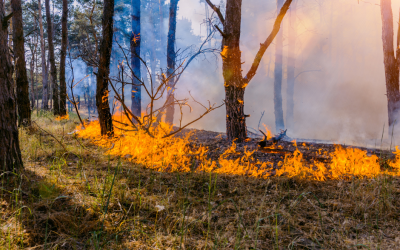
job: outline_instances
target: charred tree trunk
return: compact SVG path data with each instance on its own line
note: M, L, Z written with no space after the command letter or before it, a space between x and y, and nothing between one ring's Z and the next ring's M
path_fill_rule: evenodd
M42 109L47 110L48 110L48 83L46 61L45 44L43 26L42 9L41 0L38 0L39 20L41 49L41 54L42 74L42 83L43 87L42 92Z
M8 40L8 27L7 23L11 16L5 16L4 6L4 2L0 1L0 24L0 171L3 172L18 170L16 169L23 167L23 164L19 144L17 123L16 102L16 97L13 88L13 81L12 79L13 67L11 63L11 58L9 53Z
M225 36L223 40L223 50L222 54L223 60L223 75L225 84L226 125L227 137L232 140L235 139L242 142L247 136L246 122L244 112L244 97L245 87L241 71L241 52L239 47L241 31L241 12L242 0L231 0L226 2L226 14L224 26L224 32Z
M275 121L276 131L279 131L280 129L284 129L283 107L282 106L282 89L283 67L283 51L282 53L283 45L283 33L281 30L277 35L276 39L275 58L274 81L274 105ZM277 9L279 10L283 4L283 0L277 0Z
M176 64L176 53L175 49L176 33L176 19L178 3L179 0L171 0L170 3L169 22L169 26L167 46L167 68L168 66L167 75L168 78L174 73ZM165 122L172 125L173 124L175 107L173 104L174 102L175 78L171 78L168 84L169 89L167 95L167 100L166 117Z
M11 5L13 13L13 41L14 57L16 72L17 97L18 115L18 126L29 126L31 123L31 112L29 96L29 83L27 75L25 58L24 39L23 28L22 11L21 0L12 0Z
M287 102L286 106L287 110L286 115L286 124L288 128L293 129L294 125L293 123L294 111L294 93L295 75L296 57L295 53L296 45L296 35L297 37L296 28L296 10L297 0L295 0L292 5L292 7L290 11L289 24L288 47L287 71Z
M51 74L53 98L53 111L54 115L59 115L60 113L58 96L59 96L58 86L57 79L57 69L55 63L54 47L53 40L53 32L52 17L51 19L49 0L45 0L46 15L47 21L48 40L49 52L50 72Z
M97 76L96 100L96 104L99 116L100 126L102 135L113 135L113 131L112 118L110 111L109 101L108 96L109 93L108 86L110 67L110 62L112 46L113 32L114 0L104 0L103 12L102 25L102 38L100 48L100 54L98 71Z
M67 46L68 32L67 28L68 10L68 0L63 0L62 18L61 23L62 21L62 35L61 48L60 69L60 100L59 115L64 117L67 113L66 108L66 92L67 94L66 85L65 71L66 61Z
M391 5L391 0L381 0L380 3L381 8L382 26L382 37L383 43L384 61L385 71L386 85L388 104L388 113L389 127L393 128L394 124L399 121L399 103L400 99L399 84L399 76L400 54L400 48L398 48L400 41L398 36L397 47L397 59L396 57L394 47L394 36L393 17ZM400 31L400 23L399 25L399 33Z
M140 35L141 31L140 20L141 20L140 16L140 12L141 0L132 0L132 28L131 49L131 62L133 73L136 77L133 77L133 81L131 99L132 100L131 105L131 110L134 115L140 117L141 115L141 82L137 79L141 79L141 70L140 51L141 39Z

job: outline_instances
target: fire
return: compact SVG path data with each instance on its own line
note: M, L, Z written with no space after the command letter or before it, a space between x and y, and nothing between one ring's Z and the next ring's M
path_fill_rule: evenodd
M123 115L117 114L112 117L116 121L115 138L101 137L99 122L95 121L87 124L85 129L79 131L78 136L91 140L94 144L108 149L107 154L123 157L132 162L161 172L188 172L192 171L201 172L212 172L222 174L242 175L259 178L270 178L273 174L273 162L261 162L254 157L255 150L244 149L244 152L237 152L237 145L233 142L231 146L220 155L218 159L210 159L207 155L208 151L207 147L190 145L190 133L182 137L175 137L161 138L172 130L172 126L162 122L156 127L151 127L152 137L142 130L132 131L131 127L124 125L129 123ZM279 162L275 174L277 176L297 177L321 181L329 179L370 178L385 174L396 176L400 176L400 149L396 146L396 159L389 164L392 170L382 170L379 164L379 158L374 155L368 156L366 151L355 148L347 148L336 146L335 151L329 154L331 162L327 164L319 162L308 164L304 161L302 152L298 149L295 141L296 151L286 154L284 160ZM318 150L319 155L327 155L327 152ZM266 128L269 137L270 131Z
M62 116L58 116L54 119L57 121L65 120L69 120L69 114L67 113L66 115Z
M374 155L370 156L367 156L367 152L359 149L353 148L345 148L337 146L335 151L331 154L332 158L332 162L330 166L331 170L331 174L333 179L346 178L353 176L364 178L365 177L374 177L382 173L380 168L379 161L378 157Z
M133 131L131 127L123 125L129 123L126 117L116 114L112 118L117 121L114 133L116 137L110 138L100 136L100 128L98 120L85 125L86 129L78 131L78 135L83 138L92 140L97 145L108 149L107 154L124 157L128 160L144 166L158 171L173 172L177 171L186 172L190 172L191 155L196 155L205 150L201 147L196 150L191 150L187 147L189 140L187 135L183 138L176 137L162 138L165 134L171 131L172 127L164 123L160 123L159 127L155 128L151 128L154 135L154 139L143 130Z

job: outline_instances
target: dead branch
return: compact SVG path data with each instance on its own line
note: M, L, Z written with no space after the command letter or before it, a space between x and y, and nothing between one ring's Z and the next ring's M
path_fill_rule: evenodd
M34 121L32 121L39 129L40 130L47 134L56 140L63 148L66 152L69 152L64 145L64 144L61 143L54 135L42 128Z
M225 21L223 16L221 12L219 7L215 6L210 0L205 0L208 5L216 12L222 24L224 25L224 21Z
M74 87L84 79L87 77L88 76L86 76L77 83L74 85L73 86L74 80L74 71L71 60L71 57L69 57L69 65L71 69L72 79L70 84L70 88L72 97L72 101L70 98L68 94L67 93L67 97L69 101L69 102L73 104L76 112L80 121L80 122L84 129L85 127L84 123L81 117L77 106L77 101L76 103L74 93L73 91Z

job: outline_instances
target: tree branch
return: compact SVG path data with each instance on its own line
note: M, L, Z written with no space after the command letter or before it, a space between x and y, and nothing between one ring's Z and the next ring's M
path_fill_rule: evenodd
M224 25L224 18L221 12L219 7L215 6L210 0L205 0L208 5L216 12L222 24Z
M214 25L215 27L219 32L223 38L226 38L228 36L216 25Z
M243 79L245 83L248 83L254 76L255 75L262 58L266 50L270 45L278 33L279 32L282 21L289 8L291 3L292 3L292 0L286 0L285 4L282 7L275 21L274 26L272 31L266 40L263 44L260 44L260 48L258 52L250 69L244 79Z

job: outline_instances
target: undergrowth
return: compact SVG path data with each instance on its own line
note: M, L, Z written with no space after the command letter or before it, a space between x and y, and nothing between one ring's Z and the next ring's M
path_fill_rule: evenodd
M57 121L50 115L45 113L33 118L36 125L19 131L25 170L1 178L1 216L0 245L2 249L396 249L400 244L399 212L400 202L400 181L398 177L385 174L369 178L328 179L324 181L308 180L300 176L260 178L217 172L196 171L189 166L185 172L175 171L162 172L145 166L147 162L138 162L123 154L118 155L109 153L119 145L104 148L96 145L90 140L77 137L73 132L78 124L77 118L70 114L70 119ZM221 156L225 161L230 158Z

